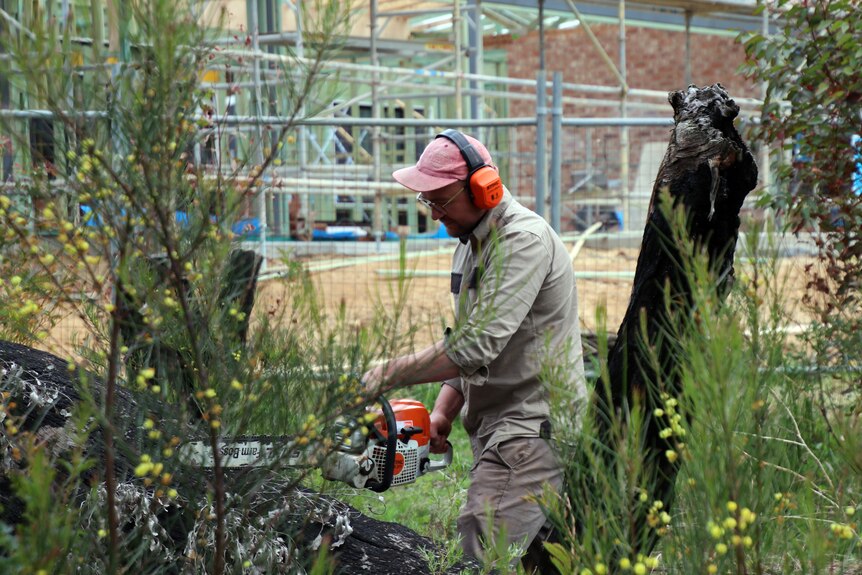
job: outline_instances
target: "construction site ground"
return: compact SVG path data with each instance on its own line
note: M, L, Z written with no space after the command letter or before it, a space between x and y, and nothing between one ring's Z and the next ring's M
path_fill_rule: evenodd
M367 257L319 255L293 259L293 265L301 264L311 270L309 277L314 286L313 294L325 310L329 326L334 326L338 310L343 306L349 328L372 325L375 320L397 321L397 331L405 336L398 338L398 352L418 349L440 338L445 327L453 322L453 298L448 288L452 245L412 254L406 261L406 281L400 283L398 278L399 262L397 255L381 261L369 261ZM625 315L639 250L636 246L605 249L584 247L578 253L573 265L577 278L579 319L583 333L598 331L597 308L606 308L606 330L614 333ZM815 262L812 256L781 257L778 261L778 276L790 331L794 331L811 322L810 313L801 305L808 278L804 267ZM293 321L296 317L291 312L297 298L304 297L295 276L264 276L258 285L254 314L266 313L283 321ZM76 355L75 346L84 344L87 332L85 324L72 313L61 318L38 347L64 357ZM737 279L751 275L747 261L737 256L735 267ZM284 262L274 259L267 262L269 270L277 270ZM771 285L767 283L758 287L762 293Z
M450 253L437 252L408 260L406 288L399 296L398 261L367 263L351 265L349 258L345 258L345 267L311 274L317 294L331 315L343 304L350 321L355 325L368 325L381 313L393 319L398 309L403 309L398 319L402 329L412 328L413 337L404 339L406 347L419 347L441 338L443 326L451 324L454 303L449 288ZM582 331L593 332L599 328L596 311L601 306L607 310L606 329L614 333L624 317L630 294L639 248L598 249L584 248L578 254L573 264L576 274L588 276L607 274L608 277L578 277L577 282L579 313ZM781 257L778 267L778 280L772 288L780 287L791 331L810 323L810 315L801 304L807 281L805 266L815 261L812 257ZM282 280L270 280L262 283L259 288L257 307L274 310L290 301L299 293L295 283ZM735 266L737 279L751 275L747 261L738 259ZM765 298L771 282L761 282L759 288Z

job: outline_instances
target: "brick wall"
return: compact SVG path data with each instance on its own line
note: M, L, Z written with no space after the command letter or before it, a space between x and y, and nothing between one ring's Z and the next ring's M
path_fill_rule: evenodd
M630 88L669 91L685 88L685 32L630 25L626 29L627 82ZM759 98L761 88L735 71L745 58L743 47L733 37L692 32L690 39L692 83L701 86L720 82L733 97ZM615 86L617 82L582 28L545 31L545 64L549 84L553 72L561 71L563 81L569 83ZM563 191L574 184L587 168L587 157L591 158L591 166L610 182L611 195L620 178L619 162L620 132L619 128L595 128L591 129L563 128ZM519 38L499 37L486 39L485 49L501 49L507 51L508 73L509 77L534 79L539 66L539 37L537 32ZM629 128L630 154L629 189L634 188L643 144L650 142L668 142L668 128ZM598 106L583 103L564 105L564 117L614 117L620 115L619 106ZM612 60L619 62L618 24L591 24L591 28ZM535 166L528 163L512 177L511 187L521 196L532 196ZM670 117L672 110L665 100L631 98L632 102L650 102L658 105L657 109L628 108L628 115ZM535 103L528 100L511 100L509 112L510 116L530 116L535 114ZM534 148L535 132L534 128L524 128L519 137L519 152L528 152ZM570 97L610 100L614 97L565 91L563 96ZM642 194L650 191L632 190Z

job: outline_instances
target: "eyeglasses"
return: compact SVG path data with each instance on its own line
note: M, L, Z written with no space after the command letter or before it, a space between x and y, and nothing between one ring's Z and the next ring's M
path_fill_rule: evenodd
M463 187L448 199L445 203L441 204L436 203L425 198L421 192L417 194L416 201L430 210L436 210L441 213L446 213L446 207L464 191L467 187Z

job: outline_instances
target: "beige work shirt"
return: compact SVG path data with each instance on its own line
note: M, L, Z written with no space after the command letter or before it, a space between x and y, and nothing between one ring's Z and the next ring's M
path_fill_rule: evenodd
M453 258L451 288L456 305L454 328L447 328L445 341L446 355L459 367L460 377L444 382L462 392L465 402L461 415L463 424L471 439L476 461L485 450L505 440L517 437L540 437L543 423L550 421L548 382L563 384L581 405L586 396L575 278L569 254L562 242L544 219L520 204L505 190L501 203L486 214L469 237L461 239Z

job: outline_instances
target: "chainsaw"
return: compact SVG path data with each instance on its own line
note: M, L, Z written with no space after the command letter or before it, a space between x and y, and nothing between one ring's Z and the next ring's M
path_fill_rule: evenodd
M358 488L367 488L381 493L393 486L409 484L422 475L444 469L450 465L453 457L451 444L447 441L447 449L440 459L430 459L430 416L423 403L410 399L395 399L391 403L382 396L378 399L382 410L365 434L361 425L341 426L344 430L333 434L338 446L320 461L314 460L289 437L261 435L219 439L218 448L222 468L275 467L320 467L324 479L343 482ZM212 446L206 441L193 441L181 445L177 453L186 464L201 467L215 467Z

